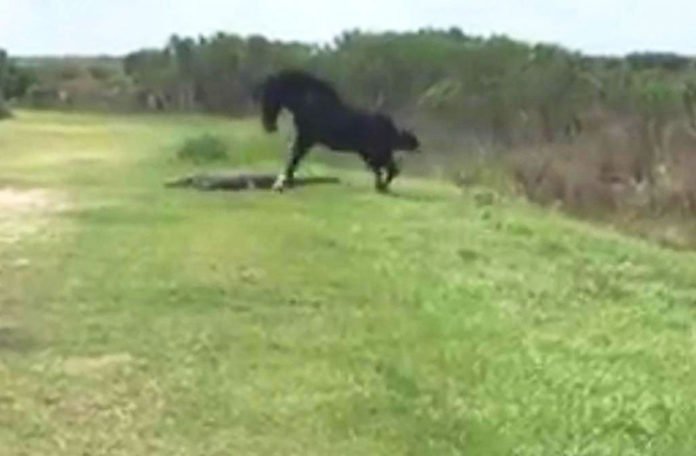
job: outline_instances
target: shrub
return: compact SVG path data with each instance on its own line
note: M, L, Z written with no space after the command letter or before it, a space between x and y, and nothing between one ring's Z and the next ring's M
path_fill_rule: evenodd
M103 66L93 65L88 68L88 72L93 79L101 81L106 81L111 79L115 76L114 72L110 68Z
M178 150L177 155L179 159L197 163L201 163L225 160L228 156L227 151L228 147L225 141L218 137L210 134L205 134L194 138L190 138L185 141Z
M4 102L0 96L0 120L6 119L11 117L12 116L11 112L7 106Z
M65 81L77 79L83 74L83 69L79 65L75 64L65 63L58 71L58 75L61 80Z

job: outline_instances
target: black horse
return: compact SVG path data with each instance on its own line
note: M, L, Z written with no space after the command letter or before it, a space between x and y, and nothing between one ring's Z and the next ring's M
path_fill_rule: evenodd
M391 118L384 114L357 109L345 103L330 84L308 73L297 70L285 70L266 78L256 89L255 98L260 101L262 112L262 124L268 133L277 131L277 121L280 113L284 108L293 114L296 133L285 170L277 178L274 189L282 190L293 182L294 174L299 164L313 146L320 144L334 151L357 152L375 175L375 186L378 191L386 192L391 181L400 173L393 156L394 150L418 151L419 141L415 135L409 131L398 129Z

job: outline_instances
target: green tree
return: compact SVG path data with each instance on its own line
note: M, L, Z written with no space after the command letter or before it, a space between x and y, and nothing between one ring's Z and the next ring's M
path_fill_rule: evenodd
M5 88L8 80L9 70L9 59L7 54L5 50L0 49L0 119L9 117L11 114L9 109L6 104L5 97Z

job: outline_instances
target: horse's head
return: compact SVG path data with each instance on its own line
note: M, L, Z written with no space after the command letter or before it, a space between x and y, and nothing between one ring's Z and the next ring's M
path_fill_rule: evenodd
M412 131L408 130L399 130L396 136L394 147L397 151L398 150L406 151L420 153L420 142L416 135Z
M277 131L277 120L282 107L279 92L275 78L270 77L254 88L252 95L254 100L261 103L262 116L262 124L265 130L270 133Z

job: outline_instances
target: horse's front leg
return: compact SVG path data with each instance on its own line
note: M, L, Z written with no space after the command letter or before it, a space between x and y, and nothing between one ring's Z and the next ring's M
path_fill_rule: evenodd
M277 191L283 191L288 186L292 186L294 181L294 174L301 161L305 156L309 149L309 145L299 137L291 144L289 157L285 168L283 172L279 174L272 188Z

